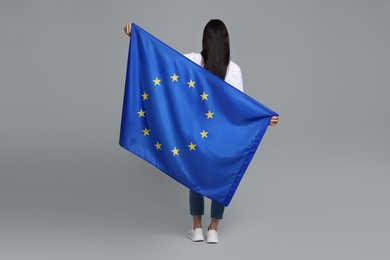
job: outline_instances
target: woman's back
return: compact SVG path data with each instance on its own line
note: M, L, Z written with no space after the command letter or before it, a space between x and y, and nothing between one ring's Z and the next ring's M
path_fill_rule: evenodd
M237 64L230 60L229 64L227 68L225 79L225 81L234 87L243 92L243 85L241 69L240 68ZM183 55L186 57L197 64L201 66L203 66L203 58L201 54L192 52L191 53L185 54Z

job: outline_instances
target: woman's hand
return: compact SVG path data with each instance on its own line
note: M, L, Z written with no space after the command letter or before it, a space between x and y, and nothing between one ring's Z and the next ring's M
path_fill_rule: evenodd
M130 23L126 25L125 24L124 29L125 33L130 37L131 29L131 23Z
M277 116L273 116L271 119L269 126L270 124L270 126L274 126L278 123L279 117Z

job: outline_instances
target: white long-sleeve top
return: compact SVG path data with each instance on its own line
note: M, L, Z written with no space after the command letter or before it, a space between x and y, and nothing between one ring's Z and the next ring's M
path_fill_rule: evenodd
M243 83L241 70L239 66L235 63L232 61L230 61L227 70L225 78L225 81L239 90L243 92ZM185 54L183 55L188 58L197 64L201 66L202 66L202 62L203 58L201 54L192 52L191 53Z

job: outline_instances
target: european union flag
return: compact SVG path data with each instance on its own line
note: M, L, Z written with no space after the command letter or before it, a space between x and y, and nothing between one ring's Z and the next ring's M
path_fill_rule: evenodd
M226 206L229 204L270 122L271 117L277 114L244 93L238 90L207 70L198 65L179 53L133 23L131 31L120 135L120 146L147 161L180 183L197 192Z

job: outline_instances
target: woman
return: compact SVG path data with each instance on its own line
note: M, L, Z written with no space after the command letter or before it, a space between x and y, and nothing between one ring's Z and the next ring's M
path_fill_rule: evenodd
M193 53L185 54L186 57L201 66L202 66L241 91L243 91L242 76L239 66L230 60L230 48L228 31L225 25L221 20L213 19L208 22L205 27L203 32L202 47L201 53ZM201 222L204 211L204 196L190 190L189 195L190 213L193 217L193 225L186 236L194 242L204 241L202 226ZM219 236L217 231L219 222L222 219L225 207L212 199L211 208L211 221L208 227L206 242L209 243L218 243L219 239ZM127 24L124 28L126 34L130 37L131 24ZM270 122L270 126L275 126L278 122L278 117L274 116Z

